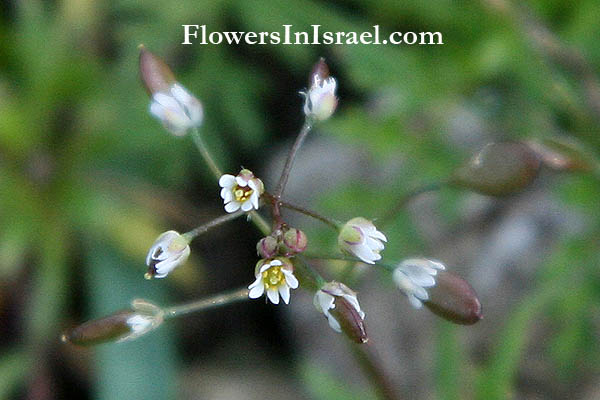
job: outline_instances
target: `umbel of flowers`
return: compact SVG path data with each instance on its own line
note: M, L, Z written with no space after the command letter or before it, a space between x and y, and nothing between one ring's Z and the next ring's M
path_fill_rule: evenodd
M383 263L383 254L388 238L370 219L355 216L343 224L316 212L288 203L283 195L296 154L313 126L330 118L336 110L339 102L336 95L337 81L330 74L324 59L320 59L309 76L309 88L301 92L304 98L303 110L305 121L289 153L277 185L270 192L251 170L243 168L237 174L223 173L204 143L200 128L203 118L201 102L177 81L165 62L141 46L140 51L140 73L143 83L151 97L149 109L152 116L159 120L165 129L177 137L190 133L200 153L215 176L214 190L220 190L225 213L216 219L182 234L172 229L162 233L150 247L146 259L147 268L146 278L164 278L177 267L185 263L191 253L190 244L194 239L226 222L244 216L261 230L265 236L256 245L258 259L253 271L248 265L248 286L235 291L177 306L163 308L147 303L140 303L130 309L79 326L65 333L63 340L82 345L109 340L129 340L140 336L154 329L166 319L242 300L262 298L274 305L289 304L297 288L307 291L313 296L314 306L325 318L333 331L344 334L357 343L365 343L368 339L365 326L366 313L360 306L357 293L342 282L324 279L312 265L314 259L336 259L378 267L398 288L415 308L425 306L437 315L459 324L471 324L481 319L481 306L474 291L467 282L447 271L442 263L426 259L414 258L397 263ZM298 212L326 223L337 231L338 254L320 256L310 252L309 239L303 231L288 224L282 209ZM272 224L256 211L265 206L271 210ZM468 186L468 182L464 178L461 185Z

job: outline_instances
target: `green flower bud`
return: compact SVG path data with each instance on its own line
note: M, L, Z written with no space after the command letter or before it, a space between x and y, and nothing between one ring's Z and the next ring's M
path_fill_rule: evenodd
M289 256L305 251L307 247L307 238L306 234L302 231L295 228L289 228L284 230L281 248L284 253L284 255Z
M276 238L272 236L268 236L261 239L257 244L257 252L260 257L266 259L272 258L277 255L279 246L279 244Z

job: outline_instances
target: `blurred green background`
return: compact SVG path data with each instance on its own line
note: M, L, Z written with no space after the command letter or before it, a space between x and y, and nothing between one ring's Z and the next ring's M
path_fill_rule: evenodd
M291 176L287 198L342 220L358 215L373 218L383 215L399 196L420 184L442 179L464 159L490 141L567 136L577 138L592 154L599 155L600 88L597 78L600 67L600 4L596 1L529 1L520 8L505 0L424 2L415 0L263 1L58 1L13 0L0 3L0 359L0 399L263 399L265 392L278 399L375 399L376 392L342 341L312 307L310 294L296 291L288 308L251 301L173 322L134 342L80 349L59 343L61 330L122 308L138 296L167 306L251 283L259 232L243 221L232 222L193 243L191 261L164 280L144 281L145 253L160 232L170 229L185 231L223 213L216 185L189 138L173 138L148 114L148 100L136 71L139 43L165 59L182 83L202 101L206 112L202 133L224 168L233 173L242 165L253 170L272 188L287 150L302 123L300 91L314 62L323 55L338 80L340 104L335 116L312 133ZM414 311L385 275L368 271L352 282L361 297L373 350L400 395L413 399L600 398L600 268L600 183L594 174L558 174L543 170L534 186L519 195L499 200L449 189L417 199L384 229L390 240L383 256L391 263L417 254L437 258L470 280L483 302L485 319L473 327L455 327L424 311ZM442 31L444 46L181 45L184 24L206 24L210 31L280 31L284 23L309 32L311 23L330 31L366 31L378 23L383 32ZM323 227L301 217L292 220L309 234L312 248L334 251L335 237ZM343 265L318 266L328 278L341 278Z

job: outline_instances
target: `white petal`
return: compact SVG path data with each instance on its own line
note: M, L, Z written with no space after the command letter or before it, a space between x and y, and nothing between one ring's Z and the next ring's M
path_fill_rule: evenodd
M418 309L422 308L422 302L414 296L410 295L409 294L408 298L411 304L414 308Z
M368 233L371 237L382 240L382 241L387 242L387 238L386 237L382 232L375 230L373 231L371 231Z
M280 260L274 259L276 260L272 260L269 264L271 266L279 266L283 265L283 262Z
M285 279L287 284L290 288L295 289L297 288L299 284L298 281L292 272L287 271L284 269L282 269L283 275L284 273Z
M234 186L236 181L234 176L229 174L225 174L221 176L219 180L219 184L221 187L225 187L230 188Z
M250 199L254 208L257 209L259 208L259 197L257 192L255 191L251 196L251 198Z
M246 200L246 201L242 203L241 208L244 212L248 212L248 211L252 210L253 206L251 201L250 200Z
M376 251L380 251L384 249L384 246L379 240L371 238L372 237L367 237L366 239L366 243L372 250Z
M368 246L364 245L354 245L356 246L351 246L351 250L353 254L363 261L370 264L374 264L376 260L382 259L380 255L372 251Z
M238 210L239 209L241 204L240 203L236 201L233 201L225 205L225 208L226 212L231 213L232 213Z
M278 289L268 289L267 292L267 296L270 301L274 304L279 304L279 294L277 290Z
M248 183L246 180L239 176L238 175L235 179L238 186L243 187L245 187L249 184Z
M328 321L331 328L335 331L339 333L341 333L341 327L338 321L330 314L326 317L328 317Z
M289 304L290 294L290 289L287 285L283 284L285 285L280 285L278 289L279 289L279 293L281 297L285 304Z
M262 276L259 274L256 278L256 280L248 286L248 289L251 289L257 286L264 286L262 280Z
M264 284L263 286L261 281L261 284L252 288L249 293L249 298L255 299L263 295L264 291Z

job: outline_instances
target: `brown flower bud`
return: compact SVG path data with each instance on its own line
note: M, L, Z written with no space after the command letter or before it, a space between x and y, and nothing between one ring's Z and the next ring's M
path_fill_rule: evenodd
M257 252L259 256L264 259L274 258L277 254L279 245L276 238L272 236L268 236L261 239L257 244Z
M487 195L496 196L506 196L520 191L529 185L537 175L540 165L540 161L536 153L523 143L510 142L488 144L468 162L455 171L449 183Z
M144 46L140 44L139 48L140 50L139 63L140 75L143 83L148 93L151 95L157 92L168 92L172 86L176 81L175 77L171 70L161 58L146 50Z
M284 231L283 235L282 244L282 250L286 256L291 256L295 254L300 253L306 250L307 246L307 238L306 234L302 231L295 228L289 228Z
M427 289L429 299L423 302L427 308L437 315L451 322L464 325L470 325L475 323L482 319L482 309L481 304L473 288L465 280L454 274L445 270L439 270L435 278L435 286Z
M318 76L319 80L322 81L329 77L330 74L328 66L325 61L325 60L322 56L318 62L314 65L309 77L308 87L310 88L315 82L314 76Z
M552 137L528 142L529 147L538 155L545 166L557 171L580 172L589 172L598 167L598 163L590 152L585 149L582 143L571 137Z
M135 339L145 334L159 326L163 321L163 313L160 308L143 300L135 300L132 304L133 308L130 310L123 310L102 318L89 321L64 332L60 340L81 346L89 346L107 342L117 342Z
M365 314L361 309L357 299L356 293L345 285L335 281L327 283L319 290L315 294L313 301L315 307L327 317L330 327L337 332L342 332L348 336L351 340L360 344L365 343L369 340L365 329L364 318Z

